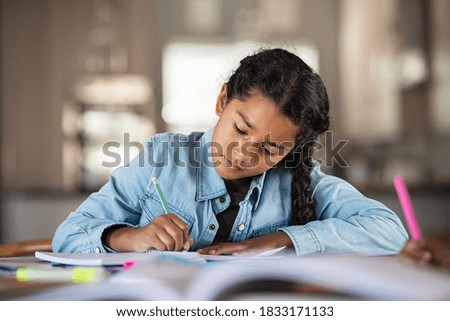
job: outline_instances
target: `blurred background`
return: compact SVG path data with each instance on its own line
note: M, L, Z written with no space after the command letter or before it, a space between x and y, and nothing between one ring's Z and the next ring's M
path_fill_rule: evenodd
M450 1L443 0L85 0L1 0L0 86L1 122L1 183L0 242L52 237L60 222L90 194L105 183L111 170L126 163L138 152L146 138L155 133L166 131L186 132L209 129L217 121L214 114L215 98L221 85L237 66L240 59L262 47L280 46L295 52L320 73L328 89L332 105L332 129L322 140L318 155L324 171L348 180L366 195L384 202L401 216L392 181L393 175L404 175L409 188L424 235L450 239Z

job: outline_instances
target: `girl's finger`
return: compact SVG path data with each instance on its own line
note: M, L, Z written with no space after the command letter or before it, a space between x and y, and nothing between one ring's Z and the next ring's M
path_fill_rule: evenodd
M189 228L187 224L181 219L178 216L174 215L175 216L171 217L173 223L176 224L181 231L182 233L182 247L181 245L180 249L182 248L186 249L186 246L187 242L190 242L189 235Z
M167 249L166 245L163 242L158 236L159 235L155 235L155 237L153 237L151 242L151 246L148 250L155 249L159 251L166 251Z
M219 245L215 248L211 250L209 250L207 254L215 255L232 254L238 255L241 252L247 249L247 247L243 247L242 244L236 243L224 243L220 245Z
M159 231L158 230L157 237L162 241L160 242L164 243L165 249L162 250L172 251L176 250L176 244L177 242L171 234L165 228Z

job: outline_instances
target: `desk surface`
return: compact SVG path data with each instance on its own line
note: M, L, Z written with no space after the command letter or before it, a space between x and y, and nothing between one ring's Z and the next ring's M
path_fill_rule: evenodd
M29 282L17 281L15 275L0 274L0 300L14 300L21 297L21 296L34 294L40 292L53 288L63 286L68 284L68 282L41 282L37 281ZM52 264L39 261L34 257L30 256L28 257L6 258L0 258L0 265L3 263L9 264L7 263L15 264L18 266L23 266L32 265L37 263L41 266L49 266Z

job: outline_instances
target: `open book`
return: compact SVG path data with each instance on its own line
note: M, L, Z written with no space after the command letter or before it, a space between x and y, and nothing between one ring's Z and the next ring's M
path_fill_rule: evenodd
M282 257L260 260L249 259L209 263L199 262L176 256L160 256L148 261L143 261L129 270L118 272L105 280L94 284L82 284L66 286L24 298L26 300L164 300L168 301L183 300L216 300L231 299L235 296L253 289L258 291L289 290L285 286L290 284L289 291L303 288L298 285L312 285L329 293L341 295L340 299L374 300L450 300L450 272L430 267L421 267L395 257L332 256L328 255L320 256Z

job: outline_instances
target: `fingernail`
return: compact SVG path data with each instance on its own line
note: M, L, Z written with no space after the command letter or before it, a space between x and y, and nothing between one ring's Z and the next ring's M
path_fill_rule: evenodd
M427 261L431 260L432 256L432 253L430 251L427 251L423 252L423 253L421 257L422 260L426 260Z
M211 250L210 249L209 254L216 254L217 251L215 250Z

